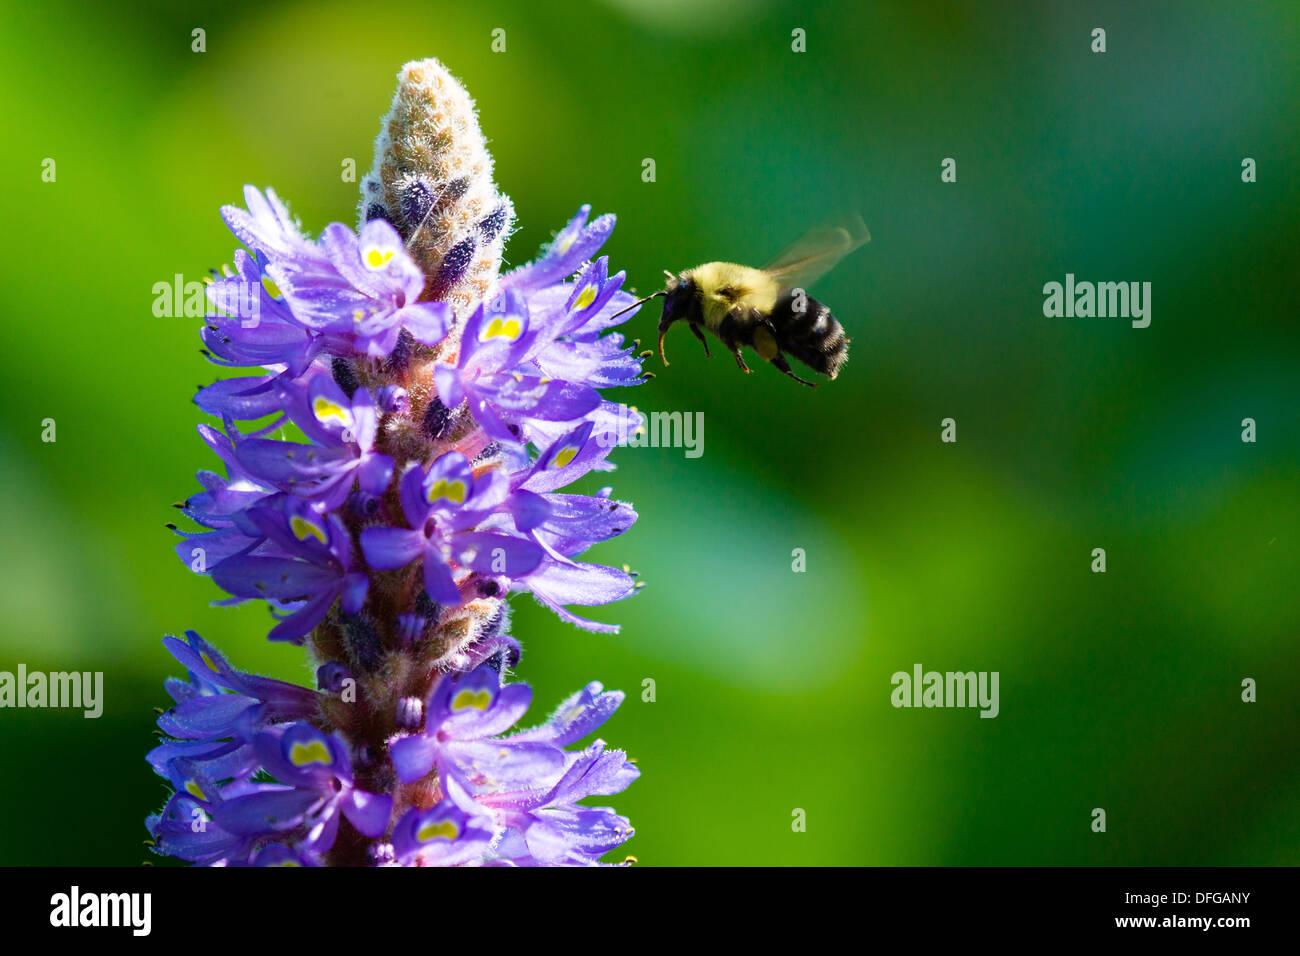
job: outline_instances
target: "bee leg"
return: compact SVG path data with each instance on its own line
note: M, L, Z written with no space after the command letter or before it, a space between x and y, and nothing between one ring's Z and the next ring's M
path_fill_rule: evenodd
M738 346L732 345L731 347L732 353L740 370L747 374L748 374L752 371L745 363L740 350Z
M702 344L707 358L711 357L707 340L698 325L690 324L690 328L694 335Z
M816 388L816 384L803 379L794 374L784 356L779 353L769 361L782 372L796 381L811 388Z

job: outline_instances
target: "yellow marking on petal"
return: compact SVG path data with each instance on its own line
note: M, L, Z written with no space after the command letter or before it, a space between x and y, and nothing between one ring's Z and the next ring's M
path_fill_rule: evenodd
M364 320L366 313L360 309L355 309L352 313L353 321L358 323Z
M562 468L570 464L581 449L577 447L571 446L563 449L556 455L552 463L552 467L557 468Z
M277 285L267 276L263 276L261 281L264 288L270 297L277 300L283 297Z
M291 748L290 761L295 767L301 767L311 763L319 763L327 765L332 764L332 758L324 742L319 740L313 740L307 743L295 742Z
M186 782L185 789L188 793L200 800L207 801L208 799L205 793L199 785L195 781L191 780Z
M287 859L280 862L272 864L268 864L268 867L301 867L301 863Z
M315 399L313 410L319 422L325 423L330 418L337 418L344 426L350 422L350 415L343 407L322 396Z
M371 248L365 252L364 257L365 264L371 269L379 269L384 267L393 257L395 253L391 250L383 250L376 248Z
M484 689L476 691L466 689L459 691L453 700L451 710L456 711L472 708L484 711L488 709L492 701L492 696L488 690Z
M557 251L562 254L567 252L572 246L578 235L578 230L573 232L557 241Z
M572 311L580 311L590 306L597 296L597 290L595 286L587 286L579 295L573 306Z
M427 496L428 503L433 504L440 499L446 499L458 504L463 504L466 499L468 490L464 481L458 480L449 481L445 479L440 479L429 488Z
M517 319L504 320L498 317L493 319L480 337L484 341L497 337L504 337L512 341L518 339L522 331L522 323Z
M219 671L219 667L207 653L201 651L200 656L204 663L213 671Z
M454 841L461 834L458 827L452 820L437 822L430 822L423 825L417 832L417 840L421 843L426 843L438 838Z
M291 520L291 528L297 540L305 540L309 536L317 538L323 544L328 544L325 532L319 525L299 516L293 516Z

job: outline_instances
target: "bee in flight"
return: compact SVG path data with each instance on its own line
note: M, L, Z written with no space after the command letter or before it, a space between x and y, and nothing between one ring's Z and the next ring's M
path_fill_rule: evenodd
M635 305L660 296L666 297L659 325L659 354L665 366L664 339L673 322L685 321L710 355L703 329L711 333L732 353L740 369L749 374L740 347L748 346L786 375L811 388L816 386L793 373L785 354L833 380L847 359L849 341L842 326L826 306L807 295L805 289L854 249L871 239L862 219L855 214L812 230L761 269L725 262L710 262L676 274L666 271L666 288L638 301Z

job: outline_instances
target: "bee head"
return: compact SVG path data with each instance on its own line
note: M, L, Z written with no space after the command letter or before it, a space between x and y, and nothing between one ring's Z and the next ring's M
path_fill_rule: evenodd
M669 328L675 321L685 319L696 292L694 280L686 273L676 275L665 270L666 277L665 298L663 309L658 327L659 337L658 347L661 360L666 367L668 364L664 352L664 339Z

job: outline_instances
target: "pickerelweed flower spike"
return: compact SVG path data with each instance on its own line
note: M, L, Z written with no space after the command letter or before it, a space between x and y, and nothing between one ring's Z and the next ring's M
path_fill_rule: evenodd
M238 672L197 633L164 641L187 675L166 685L176 704L157 720L163 739L147 760L174 789L162 811L147 820L155 852L207 865L594 865L633 834L625 817L578 801L622 792L639 771L602 741L568 750L613 715L624 696L592 682L533 730L517 729L532 700L529 686L508 680L520 648L509 632L509 594L526 591L565 620L594 631L615 631L568 608L608 604L636 593L628 571L576 560L589 546L627 531L638 515L605 488L592 497L562 490L592 470L610 470L609 455L640 423L598 389L642 383L641 360L615 329L633 298L599 252L615 221L582 207L535 261L501 276L501 252L514 224L514 206L499 192L471 99L436 59L406 64L376 143L374 167L362 182L358 230L334 222L311 241L273 191L245 187L245 208L226 206L222 218L245 247L207 290L212 308L202 335L210 361L252 372L201 388L195 403L215 421L198 428L223 470L198 472L199 490L181 505L197 529L178 532L177 556L231 595L224 603L264 599L276 621L268 637L306 647L316 669L316 689Z

